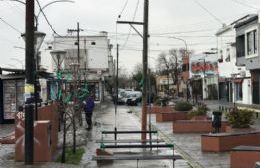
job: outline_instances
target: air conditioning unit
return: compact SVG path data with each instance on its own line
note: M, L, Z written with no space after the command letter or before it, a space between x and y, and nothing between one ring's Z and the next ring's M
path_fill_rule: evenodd
M246 71L240 71L240 75L241 77L245 77L246 75Z

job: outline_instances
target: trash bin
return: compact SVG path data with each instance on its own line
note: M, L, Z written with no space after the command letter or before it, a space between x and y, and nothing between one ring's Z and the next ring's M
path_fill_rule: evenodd
M221 129L221 124L222 112L218 111L213 111L212 120L212 127L216 130L212 133L219 133L220 127Z
M161 101L161 106L167 106L167 101L168 101L166 97L164 98L162 98Z

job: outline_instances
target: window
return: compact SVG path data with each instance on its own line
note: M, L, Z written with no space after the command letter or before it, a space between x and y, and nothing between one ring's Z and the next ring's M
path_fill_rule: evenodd
M240 35L242 36L237 36L236 39L236 52L237 58L244 57L245 57L245 53L246 55L245 50L245 35Z
M251 31L246 34L247 38L247 55L253 55L257 53L257 30L252 30L254 31Z
M228 62L230 62L230 49L228 47L226 50L226 57L225 61Z
M236 100L242 100L243 95L242 88L242 82L240 83L236 83L235 86L235 96Z

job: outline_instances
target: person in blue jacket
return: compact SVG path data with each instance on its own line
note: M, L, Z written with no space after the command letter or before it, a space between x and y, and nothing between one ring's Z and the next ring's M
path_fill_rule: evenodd
M92 127L92 116L95 105L94 100L94 95L92 94L86 98L84 109L86 118L87 125L88 125L87 129L90 130Z

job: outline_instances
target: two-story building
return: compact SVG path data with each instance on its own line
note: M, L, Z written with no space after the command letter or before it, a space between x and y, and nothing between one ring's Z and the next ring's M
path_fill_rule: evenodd
M259 18L257 14L252 14L254 15L247 15L247 17L242 21L234 25L236 32L236 64L239 66L245 66L247 70L249 70L251 74L251 78L246 78L242 80L244 81L239 83L239 88L242 87L242 91L247 91L248 89L248 92L244 92L241 94L246 96L247 101L243 101L242 103L247 104L260 104L260 81L260 67L259 34Z
M240 49L243 50L244 44L242 48L239 42L240 38L236 38L236 31L234 27L236 24L241 22L248 17L246 16L235 21L231 24L223 27L217 31L216 35L217 39L218 60L219 74L219 99L225 101L238 103L249 104L252 102L250 100L251 88L247 86L250 80L251 73L247 70L243 60L239 63L242 54L241 53ZM237 52L235 51L240 50Z
M71 63L78 63L78 58L79 60L79 75L81 80L87 80L90 92L95 93L95 97L97 101L102 100L104 95L105 80L107 80L112 77L113 73L113 58L111 54L112 45L110 44L110 40L108 39L107 32L100 32L100 35L84 36L79 36L79 58L78 56L78 51L77 36L55 36L52 45L53 43L52 50L66 50L66 55L62 67L64 73L71 73Z

